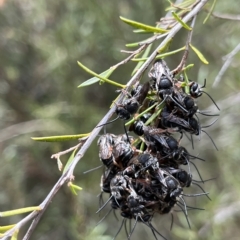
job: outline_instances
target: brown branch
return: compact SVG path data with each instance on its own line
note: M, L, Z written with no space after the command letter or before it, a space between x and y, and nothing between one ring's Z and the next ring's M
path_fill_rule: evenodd
M213 87L216 87L219 83L221 80L223 75L230 65L232 61L234 56L240 51L240 42L231 52L224 57L225 58L225 62L222 67L215 79L213 83Z
M111 67L111 68L115 68L119 67L119 66L127 63L128 62L138 54L144 50L149 44L144 44L144 45L140 47L140 48L135 51L129 56L125 59L117 64Z
M172 72L174 75L177 74L182 71L182 70L185 66L185 64L187 60L189 52L189 48L191 43L192 38L193 30L195 24L196 18L197 15L195 15L192 21L191 26L192 29L189 32L187 39L184 53L180 63Z

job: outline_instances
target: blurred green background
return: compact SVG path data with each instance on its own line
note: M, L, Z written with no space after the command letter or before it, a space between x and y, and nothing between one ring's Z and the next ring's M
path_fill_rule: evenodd
M145 39L146 36L133 34L131 28L118 19L120 15L137 21L152 25L165 15L164 9L168 6L167 1L154 0L146 1L142 0L62 1L0 0L0 164L0 211L37 205L41 203L61 175L57 168L56 160L50 159L51 155L75 145L77 141L58 143L43 143L31 141L30 137L86 133L92 130L108 110L112 101L117 95L115 87L106 84L102 86L96 84L86 88L78 89L78 85L91 77L77 66L77 59L99 74L126 57L120 50L125 48L125 44ZM201 83L207 77L207 91L217 102L221 109L221 115L215 125L207 129L219 148L217 153L208 137L203 133L201 141L195 140L195 150L192 150L189 141L182 143L191 153L206 159L205 163L195 160L204 179L217 178L204 184L204 190L210 193L211 201L204 197L186 199L188 205L204 208L206 211L194 210L188 212L193 229L189 230L183 213L174 213L174 225L172 231L169 230L171 222L171 215L156 217L152 224L168 239L240 239L240 177L238 173L240 149L240 73L240 53L235 56L229 68L216 88L210 88L223 63L222 57L232 51L239 42L240 36L240 26L239 21L222 20L211 17L204 26L202 23L207 13L203 11L197 18L192 42L207 58L209 65L203 65L192 51L188 63L194 63L195 67L189 71L189 78ZM98 208L99 183L102 170L98 170L88 174L82 172L100 165L96 140L75 170L75 182L84 189L75 197L65 185L58 193L42 218L31 239L42 240L59 239L98 239L109 240L115 235L121 224L112 214L96 227L97 223L108 209L105 209L101 215L95 214ZM129 63L116 70L110 78L123 83L127 82L136 63ZM220 13L239 14L238 1L217 1L215 11ZM153 239L151 231L146 227L138 223L132 239ZM176 36L171 46L172 50L183 46L188 32L182 29ZM206 95L199 100L199 109L210 109L214 112L218 112ZM176 56L165 58L171 69L177 66L182 56L182 52ZM18 222L23 215L0 219L0 226ZM118 123L107 126L107 132L119 133L123 131L122 124ZM187 192L194 193L202 191L193 185ZM203 117L202 121L203 125L211 122L214 118ZM117 239L127 239L123 229ZM69 155L60 158L65 163ZM23 231L19 234L19 240L24 235ZM195 180L199 178L193 169ZM145 73L144 80L148 79Z

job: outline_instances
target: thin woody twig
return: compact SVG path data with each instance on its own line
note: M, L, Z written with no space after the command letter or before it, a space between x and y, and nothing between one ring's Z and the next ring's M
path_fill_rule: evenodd
M174 75L177 74L182 71L182 70L185 66L185 64L187 60L188 57L190 44L192 39L193 29L195 24L196 18L197 15L195 15L192 21L191 26L192 30L190 30L187 38L185 50L181 61L180 63L172 72Z
M240 15L228 14L224 14L215 12L210 14L212 15L210 16L214 16L213 17L225 20L227 20L240 21ZM209 12L209 10L205 10L208 12Z
M138 54L145 49L148 45L149 44L144 44L144 45L140 47L140 48L135 51L129 56L125 59L117 64L111 67L111 68L115 68L119 67L119 66L127 63L128 62Z
M225 56L225 62L222 67L215 79L213 83L213 87L216 87L219 83L221 80L223 75L230 65L232 61L234 56L240 51L240 42L229 54Z
M50 192L44 200L40 205L42 211L34 211L30 214L17 223L14 227L7 231L1 239L7 240L10 237L30 220L34 218L28 230L23 239L24 240L28 240L31 236L39 221L53 198L61 187L66 183L72 180L74 170L78 162L81 160L85 153L99 133L102 127L94 128L86 141L81 148L77 153L74 158L72 162L63 174L59 179ZM168 33L166 37L153 52L143 64L129 81L127 85L126 90L128 90L142 75L148 67L154 60L158 53L158 49L160 49L167 44L169 40L173 38L176 34L182 27L181 23L177 23ZM182 20L186 23L198 13L209 0L201 0ZM113 105L113 106L103 118L96 126L105 124L114 113L117 106ZM121 103L125 95L121 93L117 101L117 105Z
M79 143L75 146L68 149L64 151L62 151L52 155L51 158L56 158L56 159L63 155L65 155L65 154L70 152L78 148L83 145L85 141L86 141L88 137L85 137L80 139L80 143Z
M65 155L65 154L74 150L80 146L82 144L80 143L78 144L77 145L66 150L52 155L51 158L55 158L56 159L63 155Z

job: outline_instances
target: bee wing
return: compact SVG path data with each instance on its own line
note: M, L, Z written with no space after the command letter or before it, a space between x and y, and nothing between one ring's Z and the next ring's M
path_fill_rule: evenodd
M160 183L162 183L166 188L167 186L166 181L164 175L165 173L166 175L166 171L163 170L159 168L157 171L157 175L156 176Z
M177 117L173 115L169 115L167 119L169 122L175 123L181 126L186 128L190 128L190 124L185 120L179 117Z
M148 74L148 75L151 79L152 77L156 79L158 81L165 72L162 62L161 58L160 60L155 61L155 62L150 70Z
M140 105L141 105L147 96L148 92L150 88L150 84L149 82L145 82L139 92L135 98L137 100Z
M175 94L174 99L176 101L181 105L184 107L185 107L183 103L185 95L182 94L178 91L180 90L175 90L174 93Z
M167 143L164 135L159 133L159 130L158 128L154 128L148 127L148 134L149 136L157 141L163 146L167 148L169 148L168 144ZM162 129L160 130L161 132L162 130Z
M108 146L105 146L101 148L99 148L99 155L100 159L104 159L106 160L111 158L112 156L112 147L110 145L106 145Z
M154 134L154 139L157 141L163 146L167 148L169 148L169 147L164 136L165 135L156 134L155 136Z

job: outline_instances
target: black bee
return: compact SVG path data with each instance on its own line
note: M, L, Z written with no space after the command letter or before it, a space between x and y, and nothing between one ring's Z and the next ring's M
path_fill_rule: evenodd
M166 62L160 59L160 60L155 61L152 68L150 70L149 74L148 74L151 79L152 83L152 88L158 92L159 97L163 100L162 103L164 102L169 106L176 105L184 111L188 112L187 111L179 102L174 99L174 95L178 92L178 90L174 84L173 76L171 73L169 68L167 67Z
M112 152L114 159L114 164L120 167L126 167L129 161L133 156L134 152L131 146L127 140L122 134L114 139L114 143L113 145Z
M142 136L144 133L144 129L143 131L145 124L143 123L147 122L147 121L151 116L151 114L145 114L141 117L140 118L140 119L135 121L131 126L130 124L129 131L132 131L139 136Z
M177 202L177 199L176 198L172 198L168 197L170 199L165 199L165 203L164 201L160 206L159 204L159 213L162 214L167 214L173 209Z
M114 119L102 125L99 125L95 128L100 127L116 121L116 120L120 118L120 119L127 120L131 118L131 115L134 115L138 110L141 105L146 98L149 90L150 86L149 82L147 82L142 85L138 84L140 85L135 86L131 92L131 94L127 93L126 94L128 95L127 99L124 100L122 104L117 105L115 112L117 114L117 118ZM124 127L126 135L127 135L127 132L124 123Z
M181 187L179 185L178 181L168 172L163 169L159 167L159 163L157 158L148 153L143 153L145 154L141 154L138 158L139 162L141 163L144 168L143 168L139 171L143 171L145 169L149 169L150 173L152 177L158 179L160 183L164 186L165 186L165 190L163 191L167 192L169 191L171 192L170 194L171 198L173 196L175 197L179 195L182 191Z
M183 130L190 133L195 135L199 135L201 131L201 128L198 122L195 118L191 117L189 117L185 119L176 115L172 112L169 111L165 105L161 113L161 125L159 126L166 128L173 128L177 131L182 132Z
M133 150L129 142L128 141L129 138L131 142L132 141L133 137L128 137L125 135L118 135L118 136L111 134L106 134L102 136L101 136L98 141L99 151L99 155L100 159L107 168L110 168L113 164L121 168L126 165L128 161L132 158L133 154Z
M169 165L170 163L174 165L174 161L178 164L184 164L184 165L188 164L189 160L189 155L187 151L184 147L179 146L178 141L174 138L165 133L158 133L158 129L155 130L154 128L149 131L144 133L144 137L146 140L149 147L153 152L157 153L159 152L161 156L160 161L159 159L160 164L164 164L166 161ZM173 162L169 161L169 159L173 161Z
M185 149L183 148L178 146L178 142L174 138L170 136L168 131L171 131L168 129L166 130L158 128L151 127L143 125L138 125L142 127L138 129L144 133L144 138L146 141L146 143L150 150L154 153L158 152L162 155L163 159L165 157L172 158L177 161L179 161L180 159L181 164L187 164L185 159L184 161L183 158L185 158L185 153L184 155Z
M123 103L118 105L116 109L116 113L118 116L118 118L126 120L130 119L131 115L135 114L138 110L141 105L147 96L150 86L149 82L147 82L142 85L139 85L132 90L130 97L123 101Z
M120 200L125 197L126 194L127 182L123 175L122 176L122 172L118 172L115 177L113 177L110 183L111 194L118 203L118 200Z
M116 138L116 136L112 134L105 134L100 137L97 143L99 148L99 157L100 159L106 167L109 167L113 162L113 157L112 150L114 142L114 138Z
M148 153L144 153L140 155L139 154L138 159L139 163L144 167L140 170L151 168L154 172L155 171L159 169L159 165L158 160L157 158Z
M201 96L202 96L203 93L205 93L212 101L219 111L220 109L216 103L210 95L206 92L202 90L202 89L206 87L206 79L204 80L204 84L205 85L201 86L196 82L192 81L191 83L190 81L190 93L193 98L197 98Z
M192 117L197 113L207 116L220 116L217 114L208 114L203 111L200 111L192 96L187 95L185 92L179 91L175 91L174 94L173 99L176 101L174 102L173 103L172 109L174 109L180 117L187 118ZM176 103L176 102L179 104L173 104ZM180 106L182 107L179 107Z
M152 82L151 87L156 90L159 91L162 89L169 89L173 86L172 82L172 78L170 70L167 65L165 61L161 59L157 60L156 60L153 65L148 74L148 75L151 79Z
M176 169L169 167L165 169L167 171L178 180L182 188L183 187L190 187L190 186L192 182L192 174L188 173L184 170L179 168L180 169Z
M100 188L101 186L101 191L104 192L109 193L111 192L110 187L110 183L111 181L114 177L119 171L119 170L116 166L112 165L114 166L110 166L112 167L106 170L105 171L101 177Z
M170 174L166 174L167 172L164 173L167 175L164 180L165 180L167 188L165 189L166 193L166 194L170 194L171 199L172 198L176 198L180 196L183 190L180 185L177 179L176 179L171 175Z
M130 210L134 218L138 218L138 220L141 220L144 215L148 213L144 206L143 204L142 206L142 200L140 196L136 194L136 193L133 189L132 191L131 189L130 194L127 198L127 203Z
M178 130L176 131L180 131L184 128L189 128L190 126L188 122L184 119L183 118L178 116L178 115L173 114L173 112L169 111L169 110L166 105L162 110L161 113L161 126L165 128L174 128Z
M198 106L197 105L194 101L192 97L188 96L188 95L181 91L175 91L173 97L175 101L174 103L176 102L179 104L175 104L174 108L175 110L177 109L178 114L184 117L192 117L198 112L202 112L198 110ZM183 107L179 107L180 104Z

